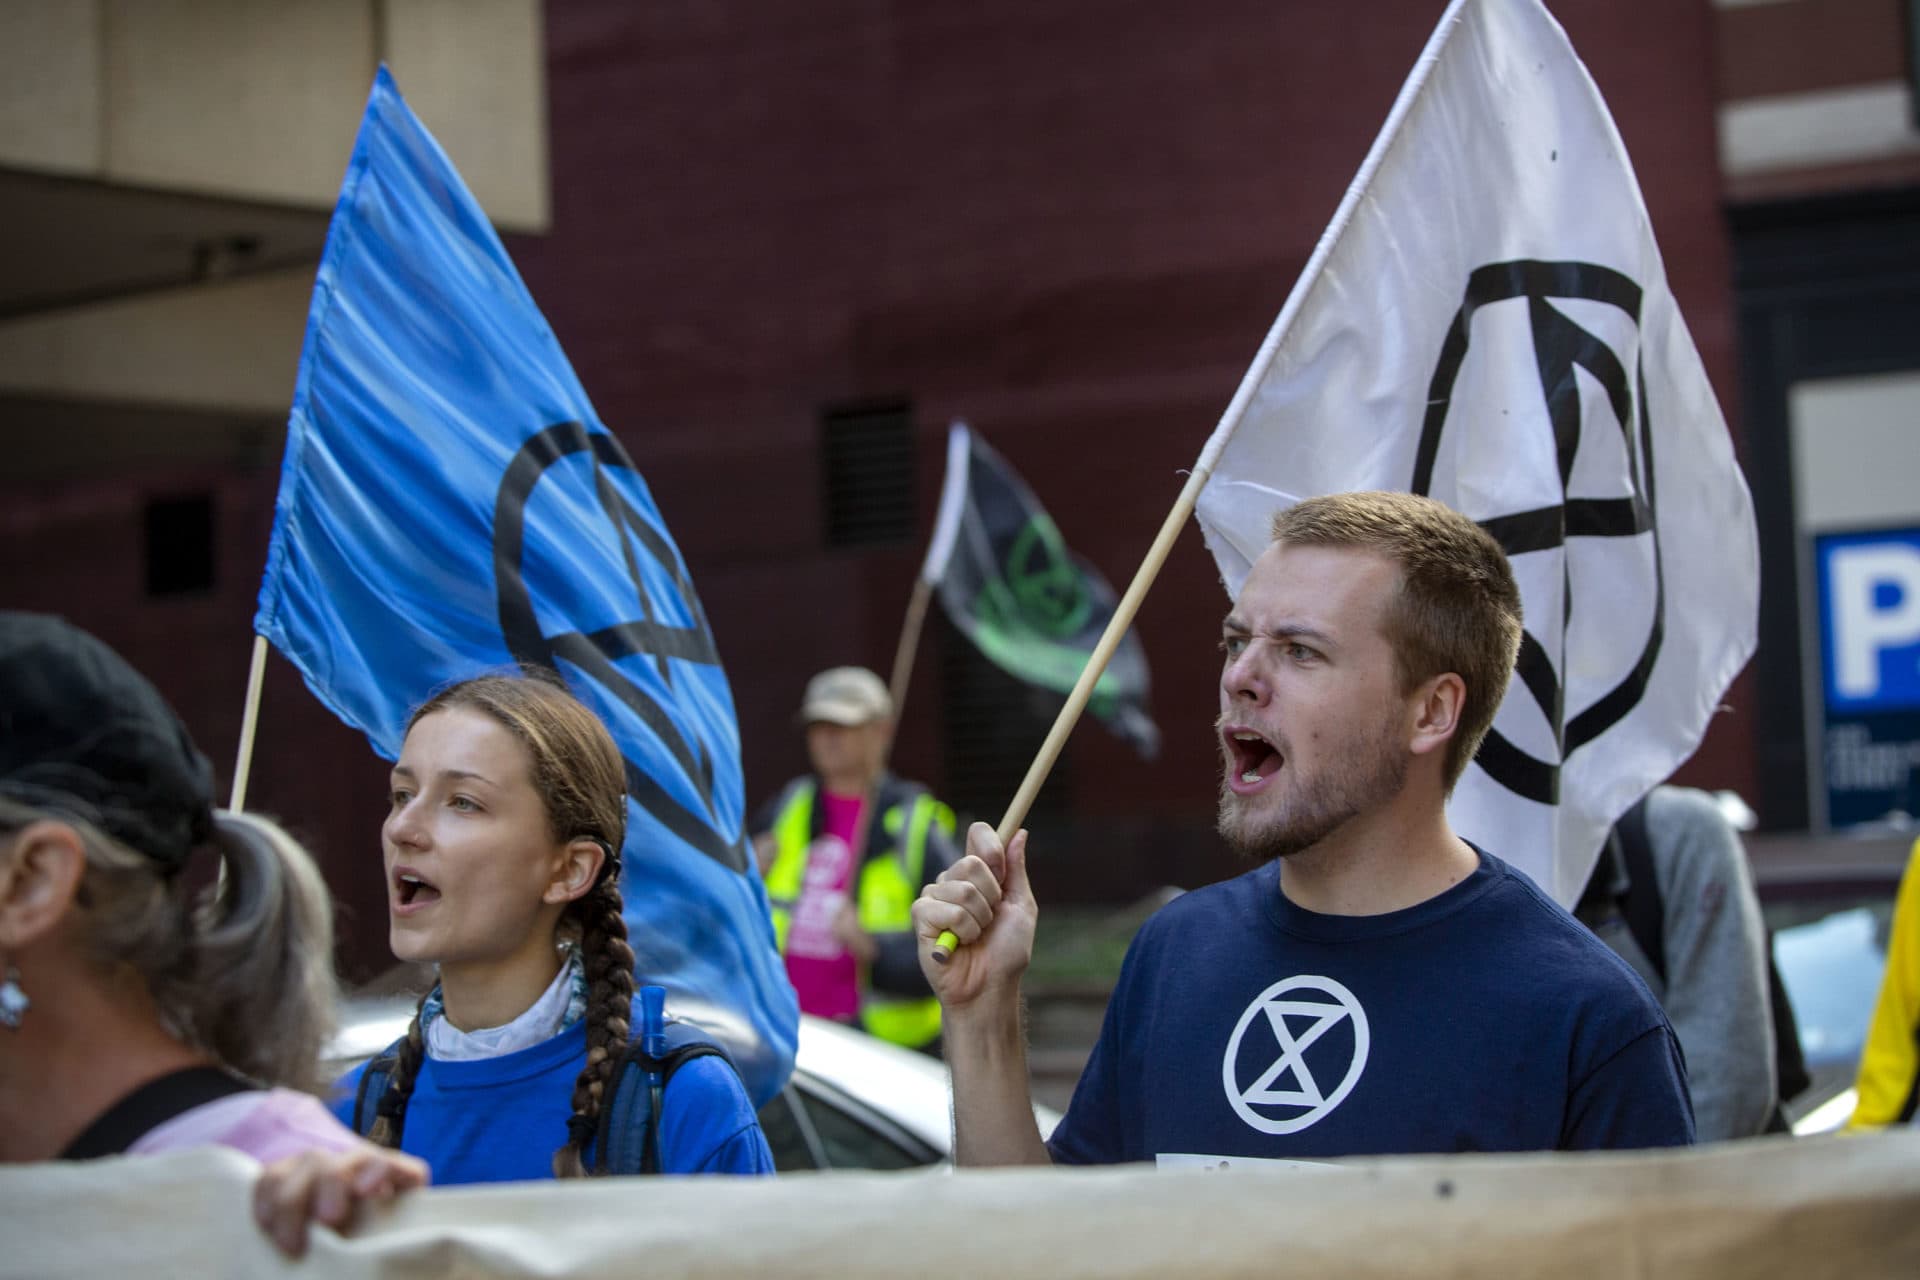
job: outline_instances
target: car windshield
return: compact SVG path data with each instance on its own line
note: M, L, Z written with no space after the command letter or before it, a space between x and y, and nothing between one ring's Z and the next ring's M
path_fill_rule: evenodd
M1888 872L1854 878L1762 880L1761 887L1765 919L1772 933L1775 963L1790 1000L1811 1086L1787 1104L1798 1133L1843 1126L1852 1108L1852 1087L1885 967L1897 874Z
M1857 1064L1885 967L1891 902L1876 902L1838 909L1819 918L1779 930L1774 938L1776 960L1794 1008L1802 1049L1810 1069L1843 1066L1850 1070Z

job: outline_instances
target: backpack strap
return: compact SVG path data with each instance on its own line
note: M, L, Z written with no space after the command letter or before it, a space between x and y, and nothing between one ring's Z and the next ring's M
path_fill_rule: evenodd
M137 1141L157 1127L193 1109L236 1094L253 1091L256 1087L222 1068L202 1064L168 1072L132 1090L97 1117L57 1154L61 1160L87 1160L126 1153Z
M1627 890L1619 906L1631 933L1663 984L1668 980L1664 941L1664 906L1652 854L1646 812L1646 800L1642 798L1621 817L1614 829L1628 877Z
M1769 996L1773 1021L1776 1074L1776 1100L1763 1131L1769 1133L1792 1133L1792 1126L1785 1105L1811 1086L1811 1081L1800 1044L1797 1023L1789 997L1774 961L1771 931L1766 935Z
M394 1041L380 1054L368 1062L363 1071L356 1092L354 1111L354 1130L363 1137L368 1136L378 1118L380 1104L385 1096L397 1065L399 1051L405 1037Z
M594 1173L613 1176L660 1173L658 1123L664 1092L674 1073L687 1062L704 1055L726 1057L724 1049L687 1023L672 1022L664 1027L665 1050L657 1056L648 1052L642 1036L632 1038L615 1066L612 1093L602 1109L595 1144Z
M1766 938L1769 994L1775 1037L1775 1053L1778 1095L1782 1102L1790 1101L1808 1089L1812 1082L1801 1045L1797 1021L1790 998L1776 964L1773 951L1773 936L1769 930Z

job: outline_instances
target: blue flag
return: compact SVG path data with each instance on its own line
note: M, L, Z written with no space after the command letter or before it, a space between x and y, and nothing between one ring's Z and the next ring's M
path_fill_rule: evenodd
M598 416L495 233L440 147L406 106L384 66L378 73L336 206L311 301L256 628L298 667L316 696L389 759L398 754L409 709L445 683L516 664L552 668L608 725L626 760L630 807L622 886L640 980L659 983L726 1042L757 1104L774 1095L790 1073L799 1023L795 995L776 951L763 887L746 841L738 729L730 688L691 580L642 477Z

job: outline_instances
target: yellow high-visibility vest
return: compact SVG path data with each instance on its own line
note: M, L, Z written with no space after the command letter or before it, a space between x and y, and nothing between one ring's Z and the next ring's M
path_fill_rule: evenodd
M859 926L870 934L907 932L912 929L911 908L923 884L928 835L936 822L950 835L955 825L951 810L921 789L894 786L882 788L878 818L872 825L858 867L855 901ZM793 913L800 893L815 832L816 782L806 777L791 787L770 827L777 848L765 879L777 944L784 956ZM940 1032L940 1008L934 996L901 998L875 989L864 972L860 981L860 1018L869 1034L915 1049L930 1043Z

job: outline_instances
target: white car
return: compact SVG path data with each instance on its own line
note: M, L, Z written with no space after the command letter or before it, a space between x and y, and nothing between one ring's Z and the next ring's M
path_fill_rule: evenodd
M951 1158L951 1098L947 1070L939 1061L826 1020L801 1016L795 1069L787 1086L758 1113L779 1172L819 1169L897 1169L948 1164ZM342 1026L326 1054L329 1074L336 1076L378 1053L403 1035L416 1006L409 998L349 1001ZM1061 1118L1053 1109L1035 1104L1034 1112L1044 1137ZM681 1009L679 1014L696 1023L706 1021Z

